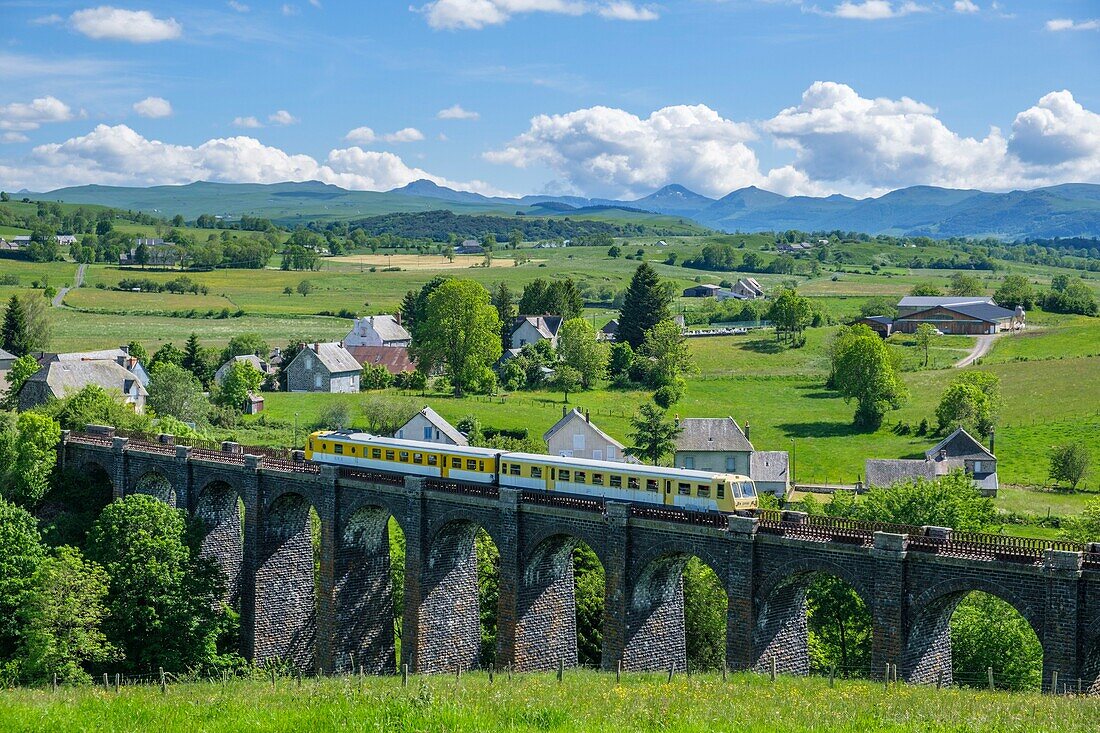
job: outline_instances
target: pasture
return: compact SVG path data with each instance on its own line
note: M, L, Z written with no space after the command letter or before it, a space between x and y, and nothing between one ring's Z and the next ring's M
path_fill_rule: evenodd
M405 688L398 677L334 677L303 680L200 682L169 685L164 694L156 685L125 687L118 693L90 686L51 691L26 689L0 691L0 729L13 732L70 729L122 733L154 730L163 733L201 730L210 733L247 730L282 731L534 731L732 731L754 733L878 731L904 733L926 731L1025 733L1092 733L1100 713L1100 699L898 685L839 679L834 688L823 678L781 676L773 683L764 675L738 672L725 681L717 674L676 675L669 683L663 674L624 674L618 684L613 675L569 669L559 684L553 674L497 675L493 682L483 671L454 676L412 677Z

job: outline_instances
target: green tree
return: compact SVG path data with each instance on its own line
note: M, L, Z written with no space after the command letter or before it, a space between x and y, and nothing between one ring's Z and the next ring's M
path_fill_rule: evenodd
M891 487L873 487L848 511L830 511L873 522L888 522L920 526L927 525L951 527L961 531L981 531L993 523L996 514L992 499L983 496L973 483L972 479L960 469L931 481L923 478L902 482Z
M604 344L598 341L593 325L583 318L574 318L563 323L560 328L558 339L558 352L563 364L575 370L579 376L580 386L584 389L591 389L598 380L602 379L606 371L607 359L607 350Z
M1062 537L1067 540L1084 543L1089 542L1100 542L1100 496L1089 500L1079 514L1065 517L1062 522L1061 531Z
M365 391L386 389L392 385L394 380L392 375L382 364L367 364L363 368L360 380L360 389Z
M296 288L297 292L304 297L308 296L313 290L313 286L310 280L303 280L298 283Z
M615 342L610 349L608 364L608 373L611 380L617 385L622 386L629 383L631 370L634 363L634 353L629 343L622 342Z
M805 329L810 326L813 320L813 309L808 298L798 295L795 290L785 288L780 290L777 297L773 300L768 312L767 319L771 321L776 330L777 341L781 341L785 334L791 344L797 346L803 343L802 334Z
M108 615L104 628L109 640L123 651L127 669L146 673L161 667L168 671L179 672L207 667L214 661L220 618L220 600L224 591L222 574L213 561L195 557L186 543L188 535L183 513L148 495L132 495L110 503L88 533L88 556L104 568L109 578Z
M62 429L84 431L88 425L109 425L126 430L148 430L151 426L151 421L148 416L136 414L131 406L125 403L120 392L111 393L99 386L91 384L59 400L50 402L38 411L52 416L58 421Z
M695 369L692 353L680 328L674 321L666 320L656 324L646 333L641 346L640 353L649 360L646 372L646 382L651 387L658 388L673 384L687 374L692 373Z
M523 240L523 232L518 228L512 230L509 236L509 245L512 250L518 249Z
M986 684L987 670L992 667L996 686L1011 690L1038 690L1042 681L1043 651L1034 631L1026 619L1008 603L988 593L972 592L960 601L951 618L951 661L956 684L980 687Z
M87 665L109 661L115 657L115 651L101 629L107 613L106 602L108 578L103 568L84 559L78 549L64 546L39 564L22 605L24 676L28 681L44 681L55 677L66 682L87 682L91 678L85 670Z
M1029 310L1034 308L1036 300L1034 288L1024 275L1007 275L993 295L994 302L1005 308L1013 309L1019 304Z
M1051 449L1049 469L1049 477L1056 482L1063 482L1069 484L1071 490L1076 490L1077 486L1087 475L1091 464L1091 455L1086 445L1080 441L1057 446Z
M1095 296L1091 288L1080 278L1067 279L1063 286L1056 288L1052 281L1052 288L1045 298L1043 304L1044 310L1060 313L1068 313L1092 316L1097 315L1098 308Z
M23 633L19 609L23 602L24 595L33 585L32 579L39 565L45 557L45 550L42 545L36 520L30 513L0 496L0 668L4 660L14 659Z
M25 309L22 300L16 295L12 295L8 302L5 314L2 330L2 348L16 356L21 356L30 352Z
M932 324L926 323L921 323L918 327L915 333L915 338L918 348L920 348L924 356L924 366L928 368L930 359L930 348L937 334L937 330Z
M878 429L887 410L899 408L907 396L907 391L899 376L896 365L882 339L867 330L871 335L858 335L848 341L840 351L835 354L834 377L835 386L846 400L856 399L857 407L854 419L855 424L867 428Z
M209 409L209 403L203 393L202 385L190 371L171 363L163 362L157 364L151 371L148 388L149 396L146 405L158 416L171 416L181 421L200 424L205 422Z
M57 449L61 436L60 426L53 418L36 412L22 412L16 418L7 420L0 434L0 464L2 472L0 491L8 500L27 507L34 507L47 492L57 457Z
M999 378L994 374L982 371L970 371L958 375L945 390L936 411L938 428L941 433L946 433L959 426L986 438L994 429L997 421L1001 402L999 384Z
M250 363L243 361L237 361L232 364L225 376L222 383L216 391L214 399L217 404L223 407L236 410L242 410L250 395L259 392L264 378L263 374Z
M954 274L951 278L949 286L949 294L953 296L981 296L984 292L984 287L981 281L976 277L960 272Z
M674 421L666 419L664 411L655 404L648 402L642 404L631 420L632 431L630 437L632 444L627 452L645 462L658 466L664 457L675 451L675 438L682 432L682 428Z
M245 333L231 337L220 359L223 364L236 356L254 355L266 359L271 352L268 343L258 333Z
M696 557L690 557L684 565L682 573L686 653L689 669L717 670L722 668L726 661L726 634L727 596L720 580L711 568Z
M511 333L517 313L514 294L506 282L500 282L493 291L492 301L501 322L501 339L502 349L507 351L511 346Z
M671 298L668 290L664 288L656 271L649 263L644 262L636 270L626 292L620 314L617 341L629 343L633 349L639 349L642 345L646 333L659 323L671 318L670 310Z
M148 366L150 370L155 369L158 364L173 364L177 366L182 366L185 358L185 353L169 341L160 347L152 356Z
M620 247L616 245L613 245L608 248L607 254L611 259L616 259L622 256L622 251Z
M130 341L127 347L127 353L143 365L149 365L149 354L143 345L137 341Z
M810 582L807 592L807 632L811 672L825 673L835 666L841 675L859 674L870 667L871 657L872 628L871 615L860 597L848 583L832 575L818 573Z
M26 327L26 340L25 345L28 352L44 351L48 348L51 336L51 309L49 300L30 291L20 296L24 312Z
M8 389L4 396L3 405L4 409L13 410L18 407L19 394L25 382L41 368L37 360L29 355L23 355L14 361L7 376Z
M943 295L943 291L939 286L929 283L922 283L913 287L910 292L910 296L925 297L938 297Z
M563 403L568 403L568 397L570 392L575 392L582 382L582 378L580 372L576 369L566 364L559 364L553 376L550 381L551 386L557 390L563 392Z
M422 325L418 327L419 341L414 343L412 350L417 363L427 370L441 367L452 385L455 396L460 396L483 378L490 365L496 362L502 352L500 337L501 322L488 293L479 283L467 280L448 280L441 285L429 296Z

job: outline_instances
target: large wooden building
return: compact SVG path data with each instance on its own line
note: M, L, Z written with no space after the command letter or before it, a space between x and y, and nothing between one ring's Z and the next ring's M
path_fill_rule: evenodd
M983 335L1011 329L1015 311L1000 307L989 298L911 297L902 298L898 305L899 316L893 323L893 332L914 333L921 324L931 324L944 334L965 335Z

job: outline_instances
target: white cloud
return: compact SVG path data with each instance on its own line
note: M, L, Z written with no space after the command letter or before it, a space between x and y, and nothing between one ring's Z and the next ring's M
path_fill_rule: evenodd
M163 98L159 97L150 96L134 104L133 108L136 113L143 117L152 118L162 118L170 116L173 112L172 106L169 101Z
M370 127L364 126L360 126L349 131L345 136L345 140L355 143L365 144L369 144L377 140L376 134Z
M393 153L365 151L358 147L331 150L323 163L307 155L290 154L246 136L212 139L197 146L176 145L148 139L124 125L99 125L88 134L57 143L35 146L25 160L10 164L0 162L0 178L9 187L43 190L64 186L97 183L108 185L140 185L182 184L199 180L264 183L317 180L356 190L387 190L424 178L443 185L495 195L502 192L480 181L455 182L409 165Z
M501 149L484 154L488 161L525 168L534 165L545 165L552 169L573 188L594 195L639 195L670 182L679 182L702 193L723 195L736 188L757 182L760 177L756 155L745 143L755 137L750 126L725 119L705 105L665 107L654 112L644 119L623 110L605 107L594 107L560 115L541 115L532 119L528 130Z
M421 141L424 139L423 133L415 128L407 127L386 135L382 138L387 142L394 143L403 143Z
M487 26L503 24L516 15L540 12L564 15L577 16L594 13L611 20L639 21L656 20L659 16L654 6L640 6L630 0L604 0L597 2L586 0L432 0L421 6L411 6L411 10L424 14L430 26L437 29L480 29Z
M456 104L440 111L436 115L438 119L455 120L477 120L480 116L478 112L465 110L460 104Z
M877 20L894 18L921 12L926 12L930 9L915 2L905 2L896 4L887 0L864 0L860 2L847 0L838 5L830 14L840 18L864 20Z
M422 132L415 128L409 127L390 133L378 136L372 128L363 126L350 130L343 138L349 142L361 144L370 144L380 140L390 143L402 143L422 141L425 137Z
M319 9L323 7L322 6L321 0L309 0L309 4L315 8Z
M248 13L251 7L246 4L239 2L236 0L228 0L227 5L233 10L239 13Z
M1062 181L1077 181L1100 180L1100 115L1084 108L1067 89L1044 95L1036 105L1018 114L1014 120L1008 150L1025 168L1029 176Z
M6 132L1 134L0 135L0 142L7 143L24 143L29 141L29 137L22 133L18 132Z
M55 13L34 18L30 22L31 25L56 25L64 22L64 18Z
M281 11L284 16L291 16L296 15L300 12L297 6L290 4L286 3L281 6Z
M956 0L953 5L954 11L958 13L971 14L980 12L980 7L971 0Z
M258 128L262 127L262 123L254 116L239 116L234 119L232 124L237 127L246 128Z
M273 124L282 125L290 125L295 124L300 121L286 110L279 110L268 116L268 121Z
M41 124L69 121L74 117L72 110L67 104L52 96L33 99L30 103L15 102L5 105L0 105L0 130L15 131L27 131L37 129Z
M1053 32L1068 31L1075 31L1096 30L1100 29L1100 20L1096 19L1088 20L1076 21L1072 19L1053 19L1047 21L1045 25L1046 29Z
M160 19L147 10L133 11L107 6L78 10L71 15L70 20L75 29L88 37L99 40L119 40L137 43L148 43L170 40L180 37L183 28L174 18Z

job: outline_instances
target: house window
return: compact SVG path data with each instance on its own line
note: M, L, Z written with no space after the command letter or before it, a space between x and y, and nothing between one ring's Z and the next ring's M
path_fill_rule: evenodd
M688 469L694 469L695 465L694 456L688 456L683 458L683 468Z
M628 488L632 490L639 490L639 479L636 477L628 477Z
M611 461L616 460L616 450L614 446L609 445L606 449L606 456L607 460Z
M586 476L586 472L580 471L576 471L574 474L574 482L579 483L586 483L587 478Z
M982 469L982 461L976 460L974 463L973 473L981 473Z
M311 356L307 356L305 360L305 366L306 370L313 370L313 360Z
M466 469L470 471L477 471L477 461L474 459L467 459L466 464Z
M726 471L732 473L736 472L736 458L733 456L726 456Z
M537 466L530 466L530 474L531 478L542 479L542 468Z
M657 492L658 490L658 481L653 479L646 479L646 491Z
M622 488L622 477L617 475L610 475L609 478L609 486L616 488Z
M677 487L679 495L690 495L691 489L691 485L688 483L679 482Z
M579 434L575 434L573 437L573 451L583 451L585 448L585 437L583 433Z
M425 426L423 429L423 436L424 440L429 441L432 439L433 429L431 426Z
M559 469L558 474L559 479L566 482L570 481L570 470L564 469Z
M314 380L315 384L314 386L318 388L320 388L322 384L322 375L319 373L317 373Z
M592 460L603 460L603 454L602 450L594 449L592 453Z
M396 437L399 439L403 439L403 429L398 429Z

